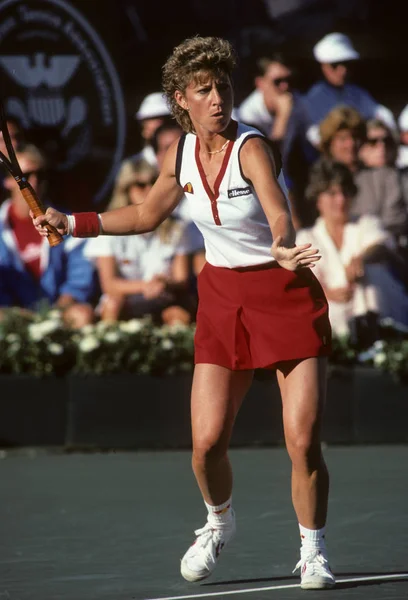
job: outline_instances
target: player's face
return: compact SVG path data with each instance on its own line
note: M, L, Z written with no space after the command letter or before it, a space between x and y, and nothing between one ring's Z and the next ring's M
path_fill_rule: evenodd
M225 130L230 121L233 105L233 93L231 81L227 74L216 74L215 73L199 73L186 88L185 94L180 96L180 105L188 110L190 118L196 131L203 130L214 133L219 133Z
M349 217L350 198L345 193L341 185L333 183L327 190L319 195L317 203L317 207L321 217L326 221L330 223L346 223Z

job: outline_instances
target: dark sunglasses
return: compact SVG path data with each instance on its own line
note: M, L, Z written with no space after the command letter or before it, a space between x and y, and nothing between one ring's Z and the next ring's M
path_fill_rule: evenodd
M156 179L152 179L152 180L145 182L139 181L135 181L131 183L128 189L132 187L133 186L137 187L142 190L149 186L153 186L156 181Z
M283 83L288 83L288 85L291 81L291 77L289 76L285 77L283 77L277 78L272 80L272 83L276 86L278 86Z
M331 63L330 64L333 69L337 69L340 65L341 66L349 67L349 63L345 61L340 61Z
M378 144L383 143L386 145L391 145L392 143L392 138L388 136L384 137L367 138L366 142L367 144L374 147Z

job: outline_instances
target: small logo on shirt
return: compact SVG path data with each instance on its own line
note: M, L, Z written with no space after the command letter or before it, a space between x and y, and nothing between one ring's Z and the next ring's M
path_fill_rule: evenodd
M244 196L251 194L251 190L250 186L248 186L244 188L236 188L229 190L228 191L228 198L234 198Z
M187 182L183 188L183 191L189 193L194 194L194 192L192 184L189 181L188 184Z

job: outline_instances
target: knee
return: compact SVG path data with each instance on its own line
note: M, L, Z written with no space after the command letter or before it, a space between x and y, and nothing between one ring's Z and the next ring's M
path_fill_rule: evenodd
M82 304L78 303L70 306L64 311L64 320L68 325L74 329L79 329L86 325L91 324L94 319L94 311L91 305L87 304Z
M187 310L179 306L171 306L165 309L164 309L161 316L163 323L170 325L175 324L181 324L188 325L191 321L191 317Z
M217 462L227 455L228 446L222 439L218 439L213 436L203 436L201 435L193 440L193 458L194 462L204 464L210 462Z
M291 460L293 464L299 463L300 464L312 464L320 460L321 452L321 448L320 439L315 435L313 431L294 431L286 434L286 446Z

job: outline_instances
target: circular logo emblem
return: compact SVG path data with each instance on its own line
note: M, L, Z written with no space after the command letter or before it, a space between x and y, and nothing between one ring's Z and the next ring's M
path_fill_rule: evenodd
M1 93L7 115L15 117L33 140L39 139L42 146L54 160L55 180L60 186L64 204L79 209L87 204L98 204L103 201L110 189L123 155L125 136L125 111L121 86L113 62L102 40L82 14L65 0L2 0L0 4L0 49Z

